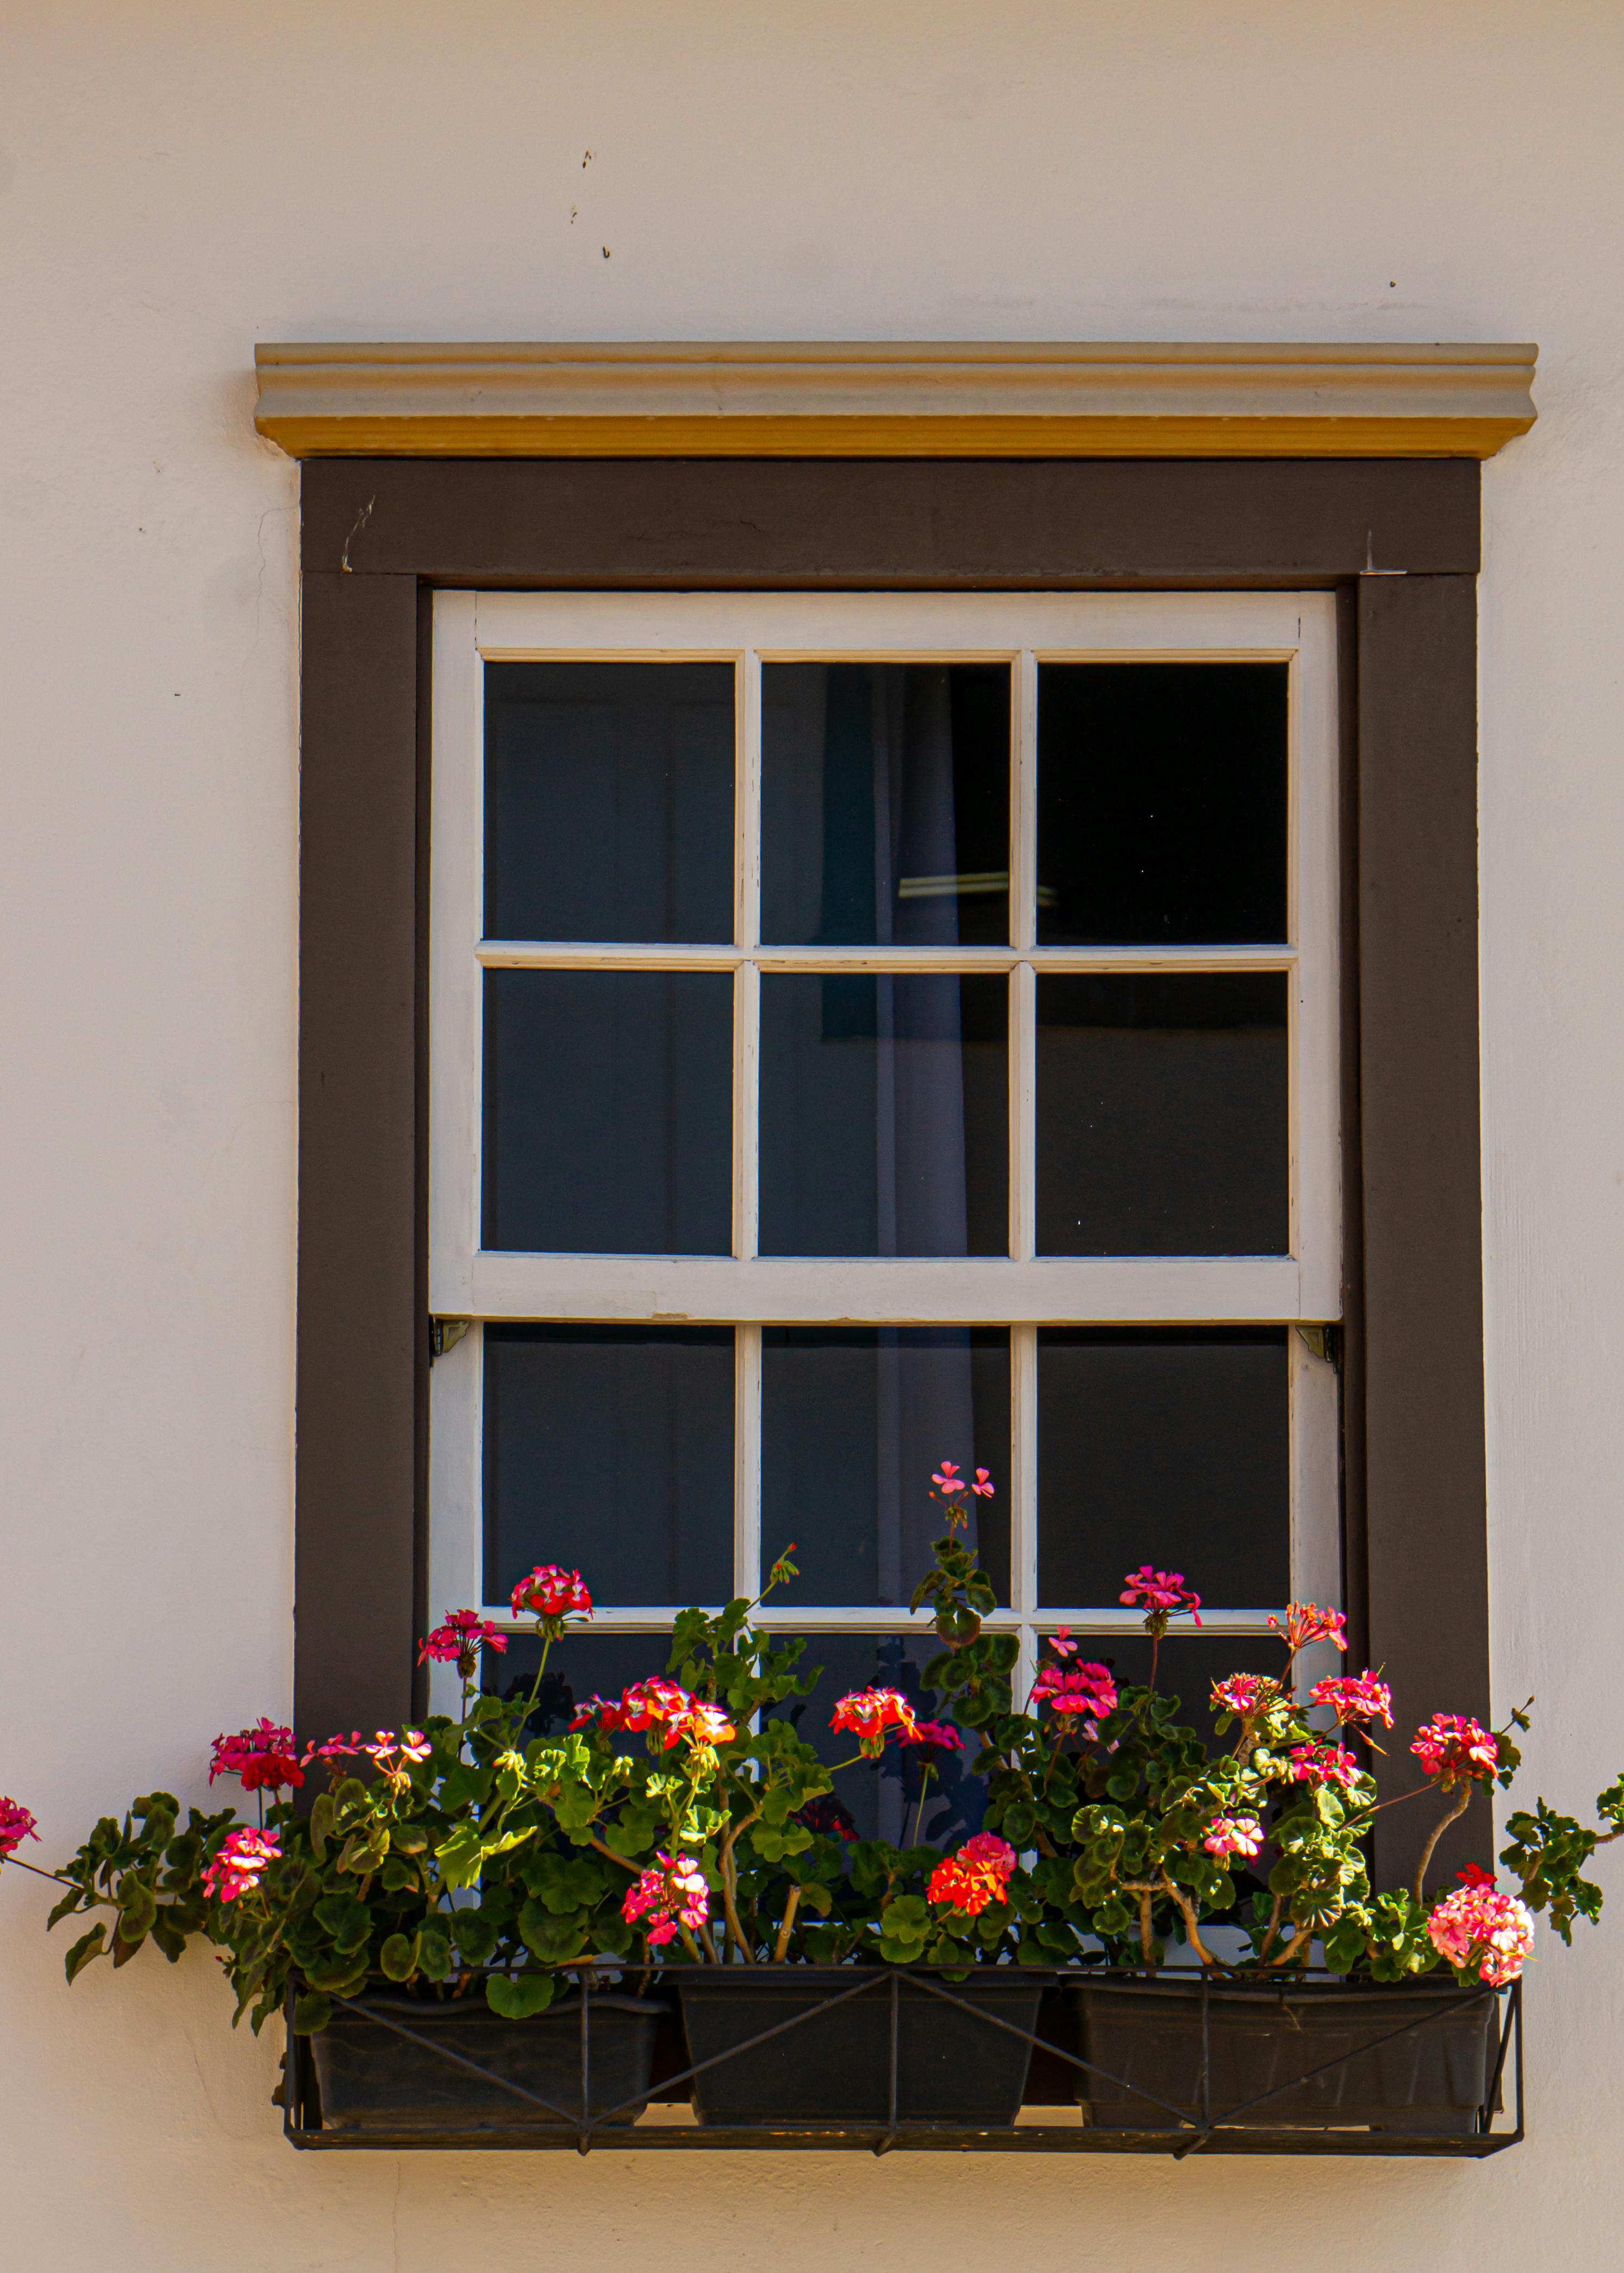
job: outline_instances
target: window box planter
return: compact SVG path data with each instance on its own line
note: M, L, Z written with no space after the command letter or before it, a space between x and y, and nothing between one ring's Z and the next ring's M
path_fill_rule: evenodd
M574 1996L522 2021L504 2019L475 1998L445 2002L388 1996L367 1998L336 2010L328 2026L309 2039L323 2130L334 2133L472 2133L580 2126L584 2098L591 2117L617 2125L631 2125L643 2111L650 2084L656 2031L666 2007L650 1999L610 1994L590 1999L589 2054L584 2080L581 2000Z
M1013 2125L1023 2096L1044 1977L1012 1967L944 1983L939 1975L872 1968L855 1977L851 1968L794 1965L676 1969L667 1978L677 1989L692 2063L694 2112L700 2126L784 2127L909 2126L961 2129Z
M1447 2136L1485 2132L1498 2101L1502 2037L1497 1993L1428 1982L1373 1988L1330 1980L1301 1980L1291 1985L1164 1979L1083 1982L1067 1987L1081 2056L1089 2065L1078 2080L1085 2122L1106 2130L1163 2129L1175 2120L1246 2129L1341 2129Z

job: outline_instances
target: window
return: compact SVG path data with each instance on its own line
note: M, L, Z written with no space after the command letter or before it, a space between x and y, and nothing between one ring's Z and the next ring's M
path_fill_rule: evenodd
M991 1468L999 1487L977 1542L1029 1665L1042 1632L1066 1623L1126 1663L1137 1620L1115 1602L1122 1570L1148 1557L1184 1569L1209 1598L1208 1632L1253 1632L1291 1593L1337 1593L1336 1379L1298 1329L1341 1315L1334 603L1328 595L438 595L434 600L430 926L430 1307L473 1325L432 1369L430 1413L431 1605L483 1600L501 1617L513 1579L540 1559L582 1564L599 1602L590 1637L560 1646L568 1682L598 1690L650 1668L654 1635L685 1602L749 1593L790 1538L803 1575L764 1615L817 1638L832 1694L886 1671L906 1684L927 1651L905 1605L933 1529L922 1479L942 1457Z

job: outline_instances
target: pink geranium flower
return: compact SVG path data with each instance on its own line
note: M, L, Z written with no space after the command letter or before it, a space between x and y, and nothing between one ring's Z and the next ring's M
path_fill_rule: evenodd
M681 1925L694 1931L704 1926L709 1916L709 1889L698 1863L690 1857L673 1857L661 1850L656 1866L642 1871L623 1901L623 1917L629 1924L648 1917L653 1922L645 1928L649 1945L659 1947L675 1939Z
M1031 1705L1035 1708L1046 1702L1053 1714L1062 1716L1086 1716L1090 1722L1107 1716L1117 1708L1119 1691L1111 1669L1102 1663L1087 1662L1075 1665L1046 1665L1039 1669L1031 1692Z
M902 1732L906 1742L917 1725L915 1713L901 1693L893 1690L873 1688L849 1694L838 1702L830 1721L831 1729L857 1734L863 1754L877 1758L884 1748L887 1729L894 1727Z
M940 1470L932 1473L932 1481L943 1494L953 1496L966 1490L965 1480L959 1474L956 1463L944 1459Z
M1292 1748L1290 1754L1290 1779L1316 1787L1328 1785L1346 1791L1360 1780L1363 1772L1356 1757L1338 1745L1302 1744Z
M0 1864L10 1858L26 1838L38 1842L37 1819L30 1811L9 1797L0 1797Z
M1315 1684L1311 1693L1313 1705L1332 1707L1340 1727L1353 1722L1380 1720L1387 1728L1393 1726L1390 1688L1368 1669L1359 1675L1327 1677Z
M1283 1627L1277 1617L1271 1613L1267 1624L1284 1635L1291 1657L1318 1641L1329 1639L1338 1649L1346 1652L1345 1616L1333 1608L1320 1609L1315 1603L1289 1603Z
M464 1682L472 1679L478 1669L479 1652L484 1646L499 1654L506 1652L507 1638L501 1629L481 1617L476 1610L463 1609L453 1611L419 1644L418 1664L432 1662L455 1663Z
M1486 1782L1493 1776L1498 1764L1498 1744L1495 1737L1470 1717L1437 1713L1418 1729L1411 1748L1428 1776L1439 1778L1441 1788L1447 1790L1459 1782Z
M255 1889L266 1869L282 1856L277 1834L245 1828L229 1833L202 1876L206 1894L227 1905Z
M336 1775L338 1772L338 1763L344 1759L360 1756L363 1749L363 1733L356 1730L347 1740L341 1732L318 1744L313 1744L307 1747L301 1759L301 1766L308 1766L312 1759L319 1759L329 1765L330 1771Z
M1199 1594L1185 1589L1183 1573L1158 1570L1148 1563L1126 1575L1119 1601L1126 1607L1145 1609L1156 1618L1189 1612L1196 1626L1201 1626Z
M971 1493L975 1496L984 1498L995 1496L995 1488L991 1480L991 1472L984 1467L977 1467L974 1479L969 1487Z
M904 1729L900 1735L900 1743L904 1745L919 1747L925 1754L939 1756L963 1751L963 1739L954 1724L919 1720L914 1723L911 1731ZM933 1761L927 1758L925 1765L932 1765Z
M1519 1977L1533 1947L1534 1920L1520 1899L1497 1889L1492 1874L1473 1864L1459 1874L1465 1883L1439 1902L1428 1920L1427 1933L1435 1949L1458 1971L1476 1970L1483 1983L1498 1988Z
M1252 1859L1261 1851L1263 1835L1259 1820L1254 1816L1220 1815L1214 1820L1202 1842L1204 1849L1214 1856L1241 1855Z
M554 1624L560 1631L564 1621L573 1616L591 1617L593 1600L579 1570L565 1571L558 1565L537 1566L516 1585L512 1594L512 1607L514 1616L533 1615L544 1624Z
M1007 1903L1007 1884L1017 1866L1017 1853L1005 1840L984 1832L967 1841L955 1855L937 1864L929 1883L928 1899L976 1917L993 1901Z
M1282 1699L1281 1686L1270 1677L1239 1672L1212 1685L1211 1700L1214 1712L1231 1714L1245 1722L1259 1717Z
M299 1788L305 1780L297 1753L294 1732L263 1717L257 1726L218 1736L213 1743L209 1778L210 1784L223 1774L239 1777L245 1790Z

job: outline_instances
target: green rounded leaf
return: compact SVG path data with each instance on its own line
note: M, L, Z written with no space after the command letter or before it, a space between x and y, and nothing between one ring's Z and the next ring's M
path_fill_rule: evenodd
M415 1968L413 1943L404 1934L395 1933L385 1939L378 1954L378 1964L386 1978L396 1983L409 1980Z
M491 2010L503 2017L514 2020L528 2018L545 2010L552 2001L557 1983L551 1973L527 1970L516 1976L493 1975L486 1982L486 1999Z

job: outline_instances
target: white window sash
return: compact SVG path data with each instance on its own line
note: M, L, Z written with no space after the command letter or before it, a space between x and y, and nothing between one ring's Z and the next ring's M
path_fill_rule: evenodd
M994 1324L1012 1328L1012 1605L996 1622L1020 1632L1027 1661L1044 1627L1110 1633L1136 1622L1106 1606L1037 1612L1036 1329L1043 1324L1321 1324L1341 1316L1336 693L1334 599L1328 594L439 594L434 602L431 784L430 1305L436 1315L480 1319L733 1324L737 1325L736 1586L753 1594L760 1561L760 1323ZM1056 1258L1035 1255L1033 993L1043 971L1281 971L1289 976L1290 1251L1285 1256ZM912 969L1007 973L1010 986L1010 1253L1006 1258L762 1258L757 1252L757 1011L761 972ZM761 663L832 659L1008 663L1012 668L1011 870L1018 928L1008 948L763 948L759 941ZM511 1254L479 1246L483 972L492 968L703 969L735 973L732 1255L726 1257ZM1043 661L1284 661L1289 670L1287 938L1211 949L1052 948L1036 945L1037 668ZM737 685L735 934L732 943L664 946L488 940L483 936L483 663L547 659L731 661ZM431 1601L435 1612L478 1599L482 1337L477 1324L431 1371ZM1322 1601L1336 1593L1336 1377L1291 1334L1293 1587ZM827 1632L906 1630L906 1612L824 1608L767 1613L772 1625ZM679 1606L605 1606L595 1631L654 1631ZM1208 1630L1258 1632L1270 1607L1215 1609Z

